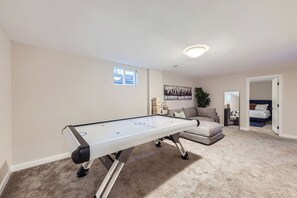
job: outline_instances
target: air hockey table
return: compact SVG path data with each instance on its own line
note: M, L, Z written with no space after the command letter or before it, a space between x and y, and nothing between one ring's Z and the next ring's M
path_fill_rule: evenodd
M153 115L151 116L145 116L100 122L74 125L67 125L62 131L70 149L72 159L74 163L81 165L77 172L77 177L84 177L88 172L94 160L98 158L108 170L108 172L94 197L107 197L124 165L127 161L135 146L148 142L153 141L157 147L161 147L161 141L167 139L173 141L181 153L181 158L185 160L188 159L188 154L179 140L179 132L194 128L199 126L199 121L159 115Z

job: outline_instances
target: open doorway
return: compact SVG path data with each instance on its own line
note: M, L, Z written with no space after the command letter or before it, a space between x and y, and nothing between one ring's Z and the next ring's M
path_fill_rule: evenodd
M281 110L280 112L281 89L280 85L281 75L275 76L270 76L250 78L247 79L247 121L249 129L250 130L261 132L265 132L273 134L273 133L280 134L281 123L280 116Z
M240 96L239 91L227 91L229 92L224 92L224 126L235 126L239 127L240 123L240 117L239 119L240 111Z

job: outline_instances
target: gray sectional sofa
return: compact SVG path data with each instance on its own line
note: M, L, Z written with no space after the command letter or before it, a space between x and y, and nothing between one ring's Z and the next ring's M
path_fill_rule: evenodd
M193 107L189 107L191 108L186 108L170 110L168 111L168 115L171 116L175 116L175 112L179 113L183 111L187 119L195 119L200 121L200 125L196 128L191 130L181 132L180 135L185 138L190 140L208 145L209 145L219 140L224 137L222 130L223 126L219 123L219 116L218 116L215 108L207 108Z
M174 113L177 112L179 113L183 111L185 114L186 118L191 119L195 119L201 121L217 122L218 123L220 122L219 117L217 114L216 109L217 108L210 108L192 107L188 107L190 108L186 108L169 110L168 113L169 116L174 116Z

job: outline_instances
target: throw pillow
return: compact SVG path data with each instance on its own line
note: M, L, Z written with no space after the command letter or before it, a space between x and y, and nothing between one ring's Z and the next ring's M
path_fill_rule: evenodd
M189 108L183 108L183 113L184 111L185 115L187 118L192 117L196 117L197 115L197 111L195 107L191 107Z
M168 112L168 114L166 115L170 116L174 116L175 112L181 113L180 112L183 110L181 109L169 109Z
M255 108L255 110L267 110L267 109L269 105L267 104L257 104Z
M186 118L185 114L182 110L180 113L176 112L174 114L175 117L184 118Z
M250 110L255 110L256 104L252 103L250 105Z

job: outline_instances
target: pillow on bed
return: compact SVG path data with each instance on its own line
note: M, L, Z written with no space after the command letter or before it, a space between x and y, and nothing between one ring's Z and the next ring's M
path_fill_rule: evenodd
M256 104L252 103L250 105L250 110L255 110L256 106Z
M176 112L174 114L175 117L184 118L186 118L185 114L182 110L180 113Z
M267 110L267 109L269 105L267 104L257 104L255 108L255 110Z

